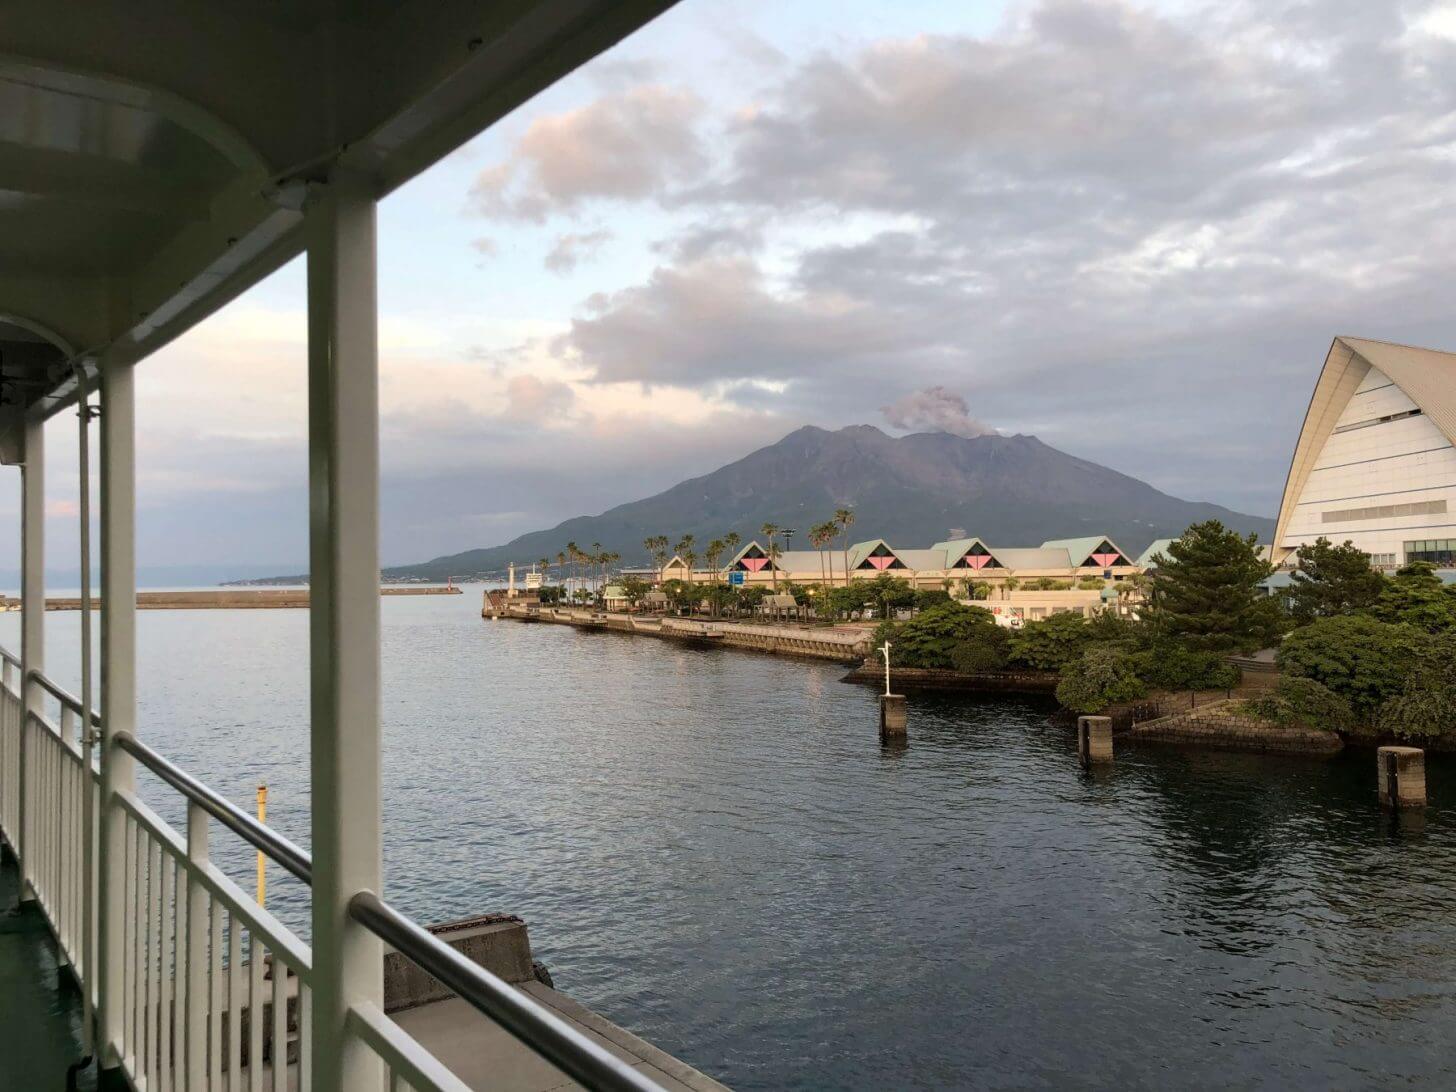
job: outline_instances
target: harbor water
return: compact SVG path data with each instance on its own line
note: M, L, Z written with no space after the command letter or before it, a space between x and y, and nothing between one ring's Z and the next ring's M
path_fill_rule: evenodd
M841 667L564 627L481 621L478 595L383 599L385 894L423 922L500 910L520 914L561 989L737 1089L1453 1086L1456 1068L1456 764L1434 755L1428 766L1432 807L1403 825L1376 807L1374 756L1365 751L1331 760L1278 759L1150 747L1121 747L1110 771L1079 771L1073 731L1047 724L1048 706L1033 701L912 695L908 748L887 751L878 744L876 690L840 682ZM307 845L308 621L305 611L141 611L139 735L246 808L266 781L270 823ZM77 614L47 615L50 674L78 690ZM306 934L304 894L274 868L268 906ZM214 839L228 872L251 890L253 855L221 832ZM161 784L144 782L144 799L180 825L181 805ZM0 615L0 643L18 650L18 615Z

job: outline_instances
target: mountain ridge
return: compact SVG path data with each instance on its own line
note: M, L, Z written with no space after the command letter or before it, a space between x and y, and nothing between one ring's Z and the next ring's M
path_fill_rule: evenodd
M557 555L570 540L587 549L594 543L619 553L628 565L646 559L641 540L652 534L695 535L699 554L707 541L735 530L748 542L768 520L798 530L794 546L808 548L807 529L843 506L856 510L851 540L884 537L894 545L919 548L946 537L953 526L996 546L1035 546L1049 539L1106 534L1134 556L1156 538L1176 536L1190 523L1215 517L1238 531L1272 535L1273 521L1210 503L1180 500L1124 473L1061 451L1028 434L963 437L941 432L923 432L894 437L871 425L851 425L834 431L807 424L733 462L648 497L618 505L596 515L577 516L494 547L479 548L385 570L386 577L441 579L474 575Z

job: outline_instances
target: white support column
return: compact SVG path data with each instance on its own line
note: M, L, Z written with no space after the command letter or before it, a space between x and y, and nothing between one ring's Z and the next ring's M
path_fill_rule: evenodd
M361 178L334 177L308 213L311 734L311 788L313 880L313 1056L315 1088L322 1092L380 1089L383 1074L376 1058L346 1032L348 1008L366 1001L382 1007L382 944L348 916L348 900L361 889L380 892L380 650L376 211L373 191Z
M29 879L35 866L32 849L31 795L33 790L29 783L30 739L30 715L42 712L43 690L31 679L30 672L44 670L45 557L44 536L45 479L44 470L44 420L38 413L27 418L24 430L24 463L22 473L22 672L21 681L22 707L19 737L18 774L18 844L15 848L20 872L20 899L26 902L35 896Z
M135 618L135 528L134 365L108 358L101 368L101 449L99 463L101 502L101 653L100 662L102 726L97 909L98 1038L100 1063L108 1068L121 1064L114 1048L122 1044L123 1001L121 991L125 961L125 821L114 793L134 790L134 759L113 744L116 733L135 731L136 685Z

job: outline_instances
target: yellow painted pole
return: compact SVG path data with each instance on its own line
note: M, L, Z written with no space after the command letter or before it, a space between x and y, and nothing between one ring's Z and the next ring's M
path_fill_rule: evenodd
M256 900L260 906L264 906L266 902L266 859L264 854L260 849L257 853L256 872ZM257 808L257 817L260 823L266 823L267 785L260 783L257 788L256 804Z

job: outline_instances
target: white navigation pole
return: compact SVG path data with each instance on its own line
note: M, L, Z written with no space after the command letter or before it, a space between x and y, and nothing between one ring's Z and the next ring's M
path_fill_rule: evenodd
M891 643L887 639L879 650L883 655L885 663L885 673L886 685L885 694L888 698L891 694L890 667L890 657Z

